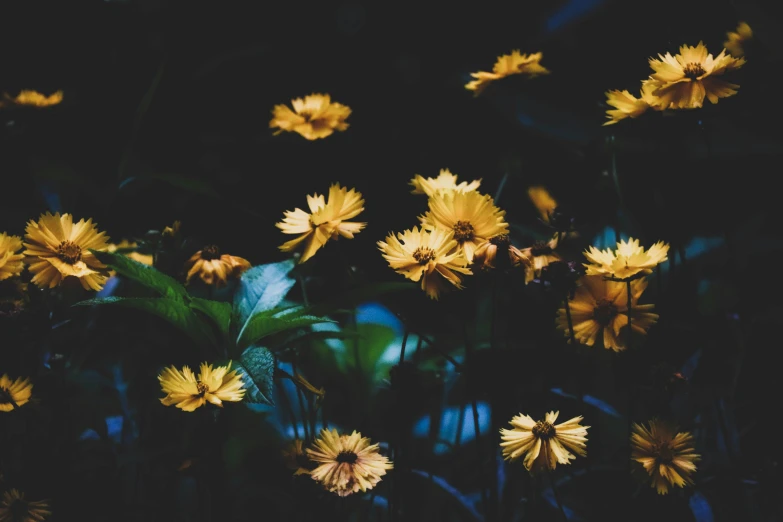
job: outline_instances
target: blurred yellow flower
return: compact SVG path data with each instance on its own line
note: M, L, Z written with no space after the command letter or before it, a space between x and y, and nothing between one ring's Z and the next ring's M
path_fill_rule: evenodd
M342 131L347 129L349 125L345 120L351 113L351 109L344 105L331 101L330 94L313 94L305 96L304 99L298 98L292 100L293 111L285 105L276 105L273 110L273 117L269 124L270 128L277 128L276 135L284 131L298 133L308 140L313 140L330 136L335 130Z
M23 255L19 252L22 248L21 237L10 235L4 232L0 234L0 281L2 281L20 275L24 268Z
M66 277L77 277L84 289L101 290L108 276L108 269L89 250L106 250L108 237L102 232L98 232L97 226L89 219L74 223L71 214L47 213L40 216L38 222L29 221L26 228L24 258L34 276L31 281L40 287L57 287Z
M307 448L307 456L318 465L311 473L312 478L329 491L344 497L360 491L365 492L376 486L389 469L393 469L393 465L388 458L380 454L378 444L370 444L370 440L354 430L351 435L340 435L335 429L329 430L323 429L311 448Z
M532 262L517 248L511 244L509 236L506 233L501 235L494 236L479 246L474 253L473 264L474 266L486 271L496 269L504 269L522 265L527 266Z
M175 236L180 232L181 224L180 220L175 220L171 226L166 226L162 232L162 236L167 238L171 238Z
M551 72L539 64L542 57L542 52L531 54L521 54L519 50L513 50L510 54L499 56L493 68L493 72L479 71L470 75L475 79L464 86L466 89L474 91L475 96L479 96L489 84L494 81L515 74L523 74L529 77L534 77Z
M174 365L164 369L158 378L163 391L167 395L159 400L166 406L174 405L184 411L191 412L209 402L222 408L222 402L238 402L242 400L246 392L242 378L237 370L230 371L231 363L226 366L218 366L213 369L213 364L201 363L199 375L197 377L188 366L183 366L181 373Z
M548 223L550 218L550 214L557 208L557 202L552 197L546 188L542 186L532 186L528 188L528 196L544 221Z
M477 190L481 183L481 179L475 180L469 183L465 181L457 184L457 175L451 173L449 169L441 169L438 178L425 178L417 173L409 183L414 187L411 194L425 194L430 197L440 190L448 191L453 190L465 192Z
M593 246L583 253L590 263L582 263L587 268L586 275L602 275L616 279L623 280L642 274L650 274L654 267L668 259L667 255L670 245L659 241L654 244L646 251L640 245L638 240L631 238L627 241L622 240L618 243L615 252L608 248L602 251Z
M606 103L615 109L607 110L606 116L608 120L603 124L604 126L614 124L626 118L636 118L646 112L648 108L652 108L656 110L661 110L665 109L660 98L659 98L652 93L659 88L660 84L651 80L646 80L642 82L640 94L640 98L636 98L627 91L612 90L605 93L607 99Z
M554 424L560 412L552 411L547 413L543 421L535 421L528 415L520 414L512 418L510 422L512 429L501 429L501 446L504 459L512 462L524 457L524 466L528 471L535 472L548 469L554 470L557 464L568 464L576 457L571 452L581 456L586 456L587 426L579 425L583 418L579 416L557 425Z
M138 247L137 243L123 239L120 243L116 244L112 243L108 243L106 251L112 253L117 252L119 249L123 255L138 262L149 266L153 265L153 254L143 254L135 250L130 250Z
M14 105L39 107L41 108L56 105L62 102L63 98L63 91L58 91L48 96L46 96L34 90L22 90L15 98L5 93L3 94L4 99Z
M14 488L4 492L0 504L0 522L42 522L52 513L50 509L48 500L34 501L25 500L25 494Z
M536 241L532 246L521 249L522 255L530 261L526 266L526 283L528 283L536 277L540 277L542 270L550 264L561 260L560 255L554 250L558 247L559 235L555 234L549 241Z
M32 392L33 385L30 382L29 378L18 377L16 380L12 380L7 374L3 374L0 378L0 411L5 412L9 412L16 408L20 407L29 402Z
M753 38L753 32L749 25L743 21L738 24L736 30L727 32L727 39L723 44L726 50L734 57L738 58L744 56L745 52L744 45Z
M642 464L652 480L651 486L655 488L659 494L667 494L671 485L681 487L694 484L690 474L696 471L695 462L700 461L700 455L696 454L693 445L693 436L687 432L678 432L674 426L656 419L649 420L648 427L634 423L632 427L631 445L632 449L632 460Z
M293 211L285 211L283 222L278 222L275 226L287 234L300 234L298 237L279 246L280 251L289 252L298 247L300 243L304 243L304 250L298 263L304 263L331 239L336 239L341 236L351 239L368 224L364 222L347 222L347 220L355 217L364 210L364 201L362 194L353 189L349 190L335 183L330 186L328 200L325 201L324 196L316 193L312 196L307 195L307 201L311 214L297 208Z
M185 268L187 271L186 284L190 283L191 279L197 275L206 285L224 286L229 278L235 278L240 276L242 272L251 267L250 262L243 258L226 254L221 254L219 248L215 245L207 245L201 250L192 255L186 263Z
M303 441L299 439L295 439L289 443L282 453L286 467L294 471L294 475L310 474L311 470L315 467L315 463L310 460L307 455L303 446Z

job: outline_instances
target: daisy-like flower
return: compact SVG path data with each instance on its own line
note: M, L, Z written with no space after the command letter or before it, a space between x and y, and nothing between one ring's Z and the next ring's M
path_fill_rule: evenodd
M593 246L583 253L590 263L583 264L587 269L586 275L603 275L619 280L625 280L640 275L646 275L651 273L654 267L668 259L667 255L669 248L669 244L659 241L654 244L647 250L640 246L639 241L631 238L627 241L622 240L618 242L614 251L608 248L602 251Z
M166 406L174 405L184 411L191 412L204 405L208 402L221 407L223 402L238 402L242 400L246 392L242 376L236 369L229 372L231 365L230 361L227 366L219 366L215 368L210 364L202 363L197 377L187 365L183 367L181 372L173 366L164 369L158 378L163 391L167 395L159 400Z
M544 186L532 186L528 188L527 194L531 201L538 211L543 221L549 224L550 215L557 207L557 203Z
M250 262L243 258L220 253L219 248L215 245L207 245L201 250L192 255L190 259L186 262L185 268L187 271L186 284L189 284L192 278L198 275L203 282L208 285L224 286L229 278L237 278L246 270L251 267Z
M738 58L744 56L745 52L744 45L753 38L753 32L749 25L743 21L738 24L736 30L727 32L727 39L723 44L724 47L733 57Z
M487 271L495 269L505 269L522 265L527 267L531 261L517 248L511 244L509 236L505 234L491 237L488 241L480 245L474 253L473 265L483 270Z
M89 219L74 223L71 214L48 213L41 215L37 222L31 220L27 225L24 245L27 249L22 253L26 256L25 260L34 276L31 281L40 287L57 287L66 277L76 277L85 290L101 290L108 276L108 269L89 250L103 250L107 248L107 237L105 232L98 232L97 226Z
M33 501L25 500L25 494L14 488L4 492L0 504L0 522L42 522L52 514L48 500Z
M469 183L465 181L457 184L457 175L451 173L449 169L441 169L438 178L425 178L417 173L409 183L413 187L412 194L425 194L432 197L436 192L443 190L448 191L460 191L464 192L477 190L482 180L481 179L475 180Z
M0 281L2 281L20 275L24 268L23 259L24 256L19 252L22 248L21 237L10 235L4 232L0 234Z
M296 207L294 211L285 211L283 222L278 222L275 226L287 234L299 234L298 237L283 244L278 248L285 253L293 250L303 243L305 248L298 262L303 263L309 259L331 239L336 239L340 236L351 239L366 226L367 222L348 222L347 220L355 217L364 210L364 200L362 194L353 189L341 188L339 183L335 183L330 186L328 200L321 195L306 196L310 214Z
M621 328L627 327L628 321L627 311L628 293L625 283L607 280L602 275L582 277L569 304L575 338L579 343L593 346L597 338L602 335L604 348L618 352L625 349L627 336L620 333ZM657 322L658 315L650 312L655 308L653 304L639 305L637 301L648 285L646 279L636 279L631 282L631 325L634 332L644 335L650 327ZM566 337L571 337L565 307L558 309L557 324Z
M370 444L369 438L362 437L360 433L353 431L351 435L340 435L335 429L329 430L323 429L311 448L307 448L307 456L318 465L310 474L312 478L318 482L329 491L344 497L359 491L365 492L376 486L387 471L394 467L387 457L380 454L378 444Z
M677 428L668 423L654 419L649 421L648 427L634 423L632 427L631 443L632 449L632 459L641 464L650 476L652 480L651 486L655 488L659 494L667 494L671 485L681 487L694 484L690 474L696 471L695 462L700 461L700 455L696 454L693 445L693 436L687 432L678 432Z
M658 88L651 93L659 98L662 106L680 109L702 108L705 96L714 105L720 99L736 94L739 85L729 83L719 77L728 71L736 70L746 63L744 58L735 58L726 54L725 48L715 59L700 41L696 47L684 45L680 47L680 53L674 56L669 53L663 56L659 54L659 59L649 58L650 67L656 72L649 77L658 83Z
M286 466L294 472L294 475L310 474L311 470L315 468L315 463L309 459L303 446L303 441L299 439L295 439L281 452Z
M508 233L508 223L504 221L505 212L494 205L493 197L474 191L467 192L439 192L429 198L429 209L425 215L419 217L424 228L430 230L437 228L454 231L454 238L464 251L468 262L472 262L474 253L477 248L491 237Z
M13 97L4 92L3 98L10 104L21 106L29 106L42 108L56 105L62 102L63 98L63 91L58 91L48 96L42 94L33 90L22 90L16 97Z
M521 249L521 253L530 261L526 267L526 283L527 283L540 276L543 269L552 263L562 260L555 250L558 245L558 234L556 234L548 241L536 241L532 246Z
M313 140L330 136L335 130L342 131L347 129L349 125L345 120L351 113L351 109L344 105L332 101L329 94L312 94L301 98L292 99L293 111L285 105L276 105L273 110L273 117L269 124L270 128L277 128L276 135L284 131L291 132L296 132L308 140Z
M554 470L557 464L568 464L575 459L574 453L581 456L586 456L587 426L579 425L584 417L578 416L560 424L554 425L560 412L552 411L547 413L544 420L535 422L529 415L520 414L512 418L510 422L512 429L500 429L502 442L500 444L504 458L509 461L516 461L524 456L524 466L528 471L535 472L547 469Z
M493 72L479 71L470 75L475 79L464 86L466 89L474 91L475 96L480 95L487 86L492 82L505 77L516 74L523 74L531 78L545 74L549 74L550 71L540 65L542 54L541 52L532 54L521 54L519 50L513 50L510 54L499 56L493 68Z
M650 108L660 111L666 108L663 104L661 99L652 93L659 88L660 84L650 80L642 81L642 85L639 98L634 97L629 91L625 90L621 91L617 90L607 91L605 94L607 98L606 104L615 108L606 111L607 121L603 124L604 126L614 124L626 118L636 118L644 113Z
M0 411L5 412L9 412L16 408L20 407L29 402L32 395L32 391L33 385L28 378L19 377L13 381L7 374L3 374L0 378Z
M134 249L138 247L137 243L123 239L120 243L116 244L112 243L108 243L106 251L112 253L119 251L127 257L141 263L149 266L153 265L153 254L143 254Z
M451 285L458 289L462 289L462 279L459 274L469 275L473 272L467 267L468 262L455 240L453 231L438 229L428 231L418 226L395 235L391 233L386 237L386 241L378 241L378 246L390 267L414 282L421 282L421 287L431 299L435 299Z

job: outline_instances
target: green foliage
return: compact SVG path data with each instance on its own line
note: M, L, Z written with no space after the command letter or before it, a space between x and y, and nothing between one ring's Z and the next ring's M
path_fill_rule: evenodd
M235 293L233 306L236 326L241 328L237 336L241 336L248 320L252 315L272 309L280 305L288 292L294 286L295 280L288 275L294 267L293 259L281 262L266 264L253 267L243 273L239 281L239 286Z
M227 303L199 298L192 298L190 305L191 308L203 313L213 321L222 335L224 341L228 340L230 336L230 330L232 311L231 305Z
M330 319L307 314L303 314L303 310L297 310L295 311L274 309L257 313L253 315L249 318L237 340L237 345L241 348L246 347L256 342L265 337L281 332L292 329L300 328L319 323L334 322Z
M181 302L189 297L184 286L174 279L152 267L136 261L120 253L113 253L91 250L98 260L115 270L119 274L155 291L162 296Z
M253 403L262 403L274 405L273 398L273 382L275 366L275 360L274 356L267 348L259 346L251 346L244 351L239 361L238 366L244 374L247 392L245 398L246 401Z

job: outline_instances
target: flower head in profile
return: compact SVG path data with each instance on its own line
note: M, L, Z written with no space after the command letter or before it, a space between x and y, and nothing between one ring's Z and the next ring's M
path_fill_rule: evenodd
M24 405L29 402L32 395L32 391L33 385L28 378L19 377L13 381L7 374L3 374L0 378L0 412L9 412Z
M510 422L512 429L501 429L501 446L504 459L512 462L524 457L523 464L528 471L535 472L547 469L554 470L557 464L568 464L575 459L574 453L580 456L586 456L587 426L581 426L582 416L578 416L560 424L554 425L560 412L552 411L547 413L544 420L535 421L528 415L520 414L512 418Z
M542 186L530 186L527 192L529 198L539 213L544 222L548 223L550 219L550 215L554 212L557 207L557 203L546 188Z
M574 334L577 342L592 347L600 335L603 339L603 347L618 352L626 349L627 335L621 335L621 329L628 326L627 306L628 302L627 288L624 283L605 279L602 275L581 277L581 280L569 304ZM653 304L639 305L637 301L648 285L646 279L636 279L631 282L631 325L633 332L645 335L650 326L657 322L658 315L650 312L655 308ZM558 309L557 325L566 337L571 337L565 307Z
M144 254L138 251L138 247L137 243L123 239L120 243L116 244L112 243L108 243L106 251L111 253L118 252L133 260L148 266L153 266L153 254Z
M437 191L460 191L464 192L477 190L482 180L481 179L475 180L469 183L465 181L457 184L457 175L451 173L449 169L441 169L439 176L436 178L425 178L417 173L409 183L413 187L412 194L425 194L432 197Z
M549 241L536 241L532 246L521 249L521 253L530 261L526 266L526 283L528 283L537 277L541 276L542 270L550 264L556 262L561 261L561 257L556 251L559 241L559 235L555 234Z
M642 275L650 274L655 266L667 260L669 245L659 240L647 250L640 246L639 240L631 238L627 241L621 240L614 251L608 248L602 251L593 246L583 253L590 263L583 264L587 269L586 275L602 275L619 280L624 280Z
M310 473L315 466L315 463L308 458L303 445L303 441L299 439L292 440L282 452L282 454L286 467L294 471L294 475L310 474Z
M731 31L727 32L727 39L723 44L724 47L733 57L738 58L743 57L745 53L745 46L753 37L753 32L750 26L746 22L742 21L738 25L735 31Z
M250 262L243 258L226 254L222 254L216 245L212 244L206 246L191 256L184 267L187 271L186 284L190 283L193 277L198 276L205 284L209 285L222 286L226 285L229 278L238 278L243 272L251 267Z
M487 271L497 269L506 269L523 265L527 267L531 261L517 248L511 244L508 234L501 234L493 237L479 246L474 253L473 265L482 270Z
M2 281L20 275L24 268L23 255L19 252L22 248L22 242L20 237L11 235L4 232L0 234L0 281Z
M184 411L191 412L204 405L208 402L221 407L223 402L238 402L242 400L246 392L242 375L236 370L230 371L231 363L226 366L218 366L213 369L213 365L202 362L198 376L188 366L184 366L180 372L174 365L164 369L158 377L162 390L167 395L159 400L166 406L174 405Z
M289 252L303 244L304 248L299 263L304 263L310 258L331 239L336 239L340 236L351 239L366 226L366 222L352 222L346 221L355 217L364 210L364 201L362 194L353 189L349 190L338 183L330 185L328 200L318 193L306 197L310 213L295 207L295 211L285 211L283 222L279 222L274 225L286 234L298 234L298 237L283 244L278 248L284 252Z
M318 465L311 472L311 477L329 491L344 497L360 491L365 492L376 486L387 471L394 467L387 457L380 454L378 444L370 444L370 440L354 430L351 435L340 435L335 429L329 430L323 429L310 448L306 450L309 458Z
M14 488L4 492L0 504L0 522L42 522L52 514L48 500L30 501L25 499L25 494Z
M108 237L102 232L98 232L97 226L89 219L74 223L71 214L48 213L41 215L37 222L31 220L27 225L24 245L26 250L22 253L26 256L25 260L34 276L31 281L40 287L57 287L65 278L72 277L77 278L85 290L101 290L108 276L108 269L89 250L106 250Z
M386 241L378 241L378 246L390 267L414 282L421 282L421 287L431 299L438 299L440 293L451 287L462 289L462 277L458 274L469 275L473 272L467 267L468 262L454 238L454 232L442 229L426 230L416 227L395 235L391 233L386 237Z
M26 106L42 108L56 105L61 103L63 99L63 91L58 91L48 96L40 93L34 90L22 90L16 97L12 97L5 92L3 96L7 103L19 106ZM3 102L0 102L0 106L2 106Z
M607 120L603 126L615 124L620 121L627 118L636 118L642 115L650 108L660 111L666 108L663 104L661 99L652 93L659 88L659 84L649 80L645 80L642 84L639 98L634 97L629 91L625 90L621 91L617 90L607 91L605 94L607 98L606 104L614 108L606 111Z
M709 54L703 43L699 42L696 47L684 45L680 47L680 53L673 56L669 53L659 55L659 59L649 58L649 64L655 72L649 77L657 83L657 88L651 93L660 99L660 104L665 108L689 109L702 107L705 97L715 105L719 99L735 95L740 85L729 83L720 77L725 73L739 68L746 63L744 58L736 58L726 54L725 48L716 58Z
M284 131L297 133L309 140L314 140L327 137L335 131L345 131L349 125L345 120L351 113L351 109L343 104L332 102L329 94L311 94L301 98L292 99L293 112L287 105L276 105L273 110L273 117L269 124L270 128L277 128L275 135Z
M693 485L691 474L696 471L695 462L700 461L700 455L696 454L693 445L693 436L687 432L678 432L677 428L672 425L657 419L653 419L648 422L648 426L633 423L631 441L632 453L631 458L642 465L652 480L651 485L660 494L667 494L670 487L677 486L682 488L686 485Z
M493 72L479 71L470 75L475 79L465 85L466 89L473 91L475 96L479 96L491 82L516 74L521 74L531 78L551 72L539 64L543 53L523 54L518 50L513 50L510 54L499 56L493 68Z

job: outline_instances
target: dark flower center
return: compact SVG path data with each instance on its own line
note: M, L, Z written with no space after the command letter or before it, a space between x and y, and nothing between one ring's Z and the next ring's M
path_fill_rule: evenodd
M338 454L336 458L336 462L340 463L344 463L353 464L357 461L358 457L356 453L349 451L343 451Z
M81 247L70 241L66 240L61 242L57 249L57 257L64 262L72 265L81 260L82 255L82 251Z
M216 245L212 244L206 246L202 249L200 257L204 260L208 261L218 259L220 258L220 253L219 249Z
M540 439L547 440L551 438L556 434L556 430L554 426L550 423L546 421L538 421L533 428L532 432L535 437Z
M200 381L198 381L196 385L197 387L198 395L199 397L203 397L209 390L209 386L206 384Z
M8 509L11 514L11 521L22 521L31 520L30 515L29 509L28 502L21 499L14 499L10 505Z
M6 389L2 387L0 387L0 404L7 404L11 403L12 399L10 392Z
M474 227L470 222L466 221L457 221L453 227L454 231L454 239L460 243L474 239Z
M535 257L551 254L553 251L551 247L549 246L548 242L540 241L536 241L531 247L531 255Z
M686 77L692 80L695 80L706 73L705 69L703 67L700 63L692 62L686 65L683 69L683 72Z
M432 248L425 247L418 247L413 253L412 255L417 262L421 265L425 265L431 261L435 258L435 254Z
M594 310L593 315L594 320L599 323L603 327L607 327L618 313L617 309L613 302L605 299L597 300Z
M674 454L672 450L671 445L667 442L661 442L656 444L654 448L654 452L660 462L666 464L670 464L674 458Z
M509 247L510 243L509 235L504 234L500 235L494 236L488 240L493 245L500 247Z

